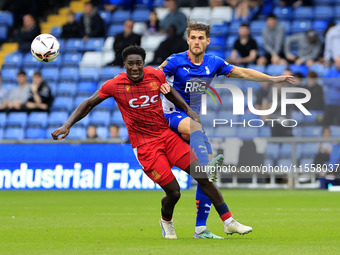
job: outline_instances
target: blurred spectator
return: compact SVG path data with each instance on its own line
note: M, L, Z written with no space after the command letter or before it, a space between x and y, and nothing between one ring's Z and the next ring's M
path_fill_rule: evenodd
M67 22L66 24L62 26L62 32L60 37L63 38L67 39L72 38L78 38L82 37L82 35L80 29L80 25L75 19L75 14L71 11L70 11L67 16Z
M84 11L81 17L79 22L80 24L80 31L85 41L89 38L96 37L104 37L105 35L105 26L104 22L101 17L97 14L92 3L88 2L86 2L84 6Z
M324 118L324 126L329 126L335 123L336 125L340 125L340 69L340 56L338 56L335 60L334 68L327 73L324 77L324 85L327 86L326 101L325 113Z
M319 56L322 49L322 44L320 39L318 35L314 30L310 29L303 33L294 34L288 37L285 42L285 54L287 59L290 63L294 63L297 65L305 64L310 66L316 61ZM294 55L291 48L293 43L298 45L298 51L297 55Z
M0 108L1 106L5 100L6 98L7 100L8 92L5 88L1 86L2 82L2 78L0 74Z
M243 64L245 65L255 63L257 56L257 44L255 40L250 36L250 32L249 25L245 23L242 23L239 29L239 39L236 40L233 47L232 53L229 59L228 60L229 63L234 64Z
M93 125L89 125L87 128L87 138L90 139L96 139L98 138L97 131L97 127Z
M157 13L155 11L151 11L153 12L150 12L148 21L146 22L147 28L147 30L149 34L154 34L159 32L160 28L160 22L158 18Z
M311 95L311 99L303 105L309 110L324 110L325 105L324 98L323 88L318 84L319 82L317 73L313 71L310 71L307 76L307 84L306 89L310 90Z
M340 56L340 46L339 48L340 42L340 24L330 28L326 34L325 39L324 59L325 59L327 65L336 59L336 57Z
M280 6L293 6L291 7L296 8L300 6L311 6L312 4L312 0L282 0L279 2Z
M8 100L4 100L4 101L0 107L1 112L2 111L9 111L7 112L16 111L25 111L24 104L27 100L29 96L30 87L27 82L27 77L25 72L21 70L20 70L17 75L17 82L20 86L13 88L9 95Z
M119 127L118 125L110 125L109 129L110 137L113 138L119 138L119 130L120 132Z
M287 64L283 57L284 56L283 51L283 45L285 32L284 27L277 22L277 17L273 14L269 14L266 19L267 26L262 30L263 46L264 46L265 52L264 56L260 57L257 62L258 65L273 64L277 65L278 64Z
M19 50L23 52L27 52L30 51L30 47L32 42L34 38L40 34L40 29L39 25L37 25L36 21L32 15L30 14L26 14L23 18L23 26L18 30L14 32L14 41L15 41L19 43Z
M168 37L163 41L162 41L158 47L155 52L153 61L148 65L158 65L162 64L164 60L172 54L182 52L188 49L188 47L187 43L183 38L182 36L178 36L176 33L176 27L172 25L168 28Z
M134 6L134 0L103 0L104 8L107 11L113 12L118 9L121 8L132 10Z
M333 144L329 142L323 142L319 144L318 148L318 152L315 156L314 160L314 164L323 164L328 163L330 159L330 155L332 150ZM329 127L324 127L322 133L322 137L325 138L330 138L331 136L331 132Z
M261 87L258 91L257 89L256 95L255 108L259 110L266 110L270 108L269 105L269 93L272 92L272 84L269 82L261 82Z
M124 24L124 29L123 33L117 34L114 42L113 47L115 54L115 60L107 65L123 66L123 62L122 53L125 48L131 45L136 45L140 46L141 42L141 36L134 33L133 32L133 28L134 24L133 20L126 20Z
M236 20L240 20L243 22L249 22L253 19L260 13L262 2L262 0L246 0L242 1L238 1L237 7L235 9L234 13L234 17Z
M183 36L186 28L187 22L187 18L185 14L178 10L176 1L174 0L165 0L164 2L166 7L168 8L169 12L160 23L161 32L165 33L171 25L175 26L177 31L177 35L182 36Z
M297 72L291 75L293 75L295 79L295 84L291 86L296 87L303 87L303 81L304 77L302 73L298 72Z
M40 71L38 71L33 74L32 81L32 85L30 88L29 96L25 106L28 112L35 111L49 111L51 104L52 106L53 98L50 87L48 85L43 79L42 75Z

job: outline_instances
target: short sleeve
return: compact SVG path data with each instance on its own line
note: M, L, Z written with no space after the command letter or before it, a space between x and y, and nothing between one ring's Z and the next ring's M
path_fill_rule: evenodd
M166 78L164 72L160 69L155 69L155 73L161 83L161 84L166 83Z
M102 100L108 99L107 98L115 96L113 94L115 82L114 79L112 79L107 81L101 86L102 87L98 90L99 96Z
M160 69L164 72L165 76L173 76L175 74L177 65L176 60L177 59L173 56L169 56L159 67L159 69Z
M218 67L217 72L217 74L218 76L223 75L227 76L229 78L230 74L231 75L235 68L235 66L230 64L226 61L221 58L215 56L215 60Z

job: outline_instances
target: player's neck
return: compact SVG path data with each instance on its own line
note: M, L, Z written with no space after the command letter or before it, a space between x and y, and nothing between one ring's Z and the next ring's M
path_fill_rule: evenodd
M201 64L203 60L204 54L196 55L192 54L189 50L189 54L191 61L195 64Z

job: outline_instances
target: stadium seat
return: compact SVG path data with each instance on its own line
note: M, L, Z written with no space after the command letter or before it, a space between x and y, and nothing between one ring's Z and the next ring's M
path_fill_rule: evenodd
M225 52L224 50L211 50L209 49L205 52L208 54L214 55L219 57L223 59L227 58L226 57Z
M115 59L115 52L111 50L112 51L108 51L102 52L101 59L102 66L104 66L108 64L113 62Z
M141 47L142 47L147 51L155 51L158 47L162 41L166 39L166 36L164 35L146 35L142 37L141 42Z
M301 157L311 157L317 154L319 145L318 143L304 143L302 146L301 153Z
M64 67L68 66L69 67L78 67L80 62L81 62L83 54L79 52L67 52L61 57L62 59L62 66Z
M304 168L305 164L309 164L307 165L313 164L314 160L314 157L304 157L300 159L299 164L300 165L302 166L302 170Z
M340 18L340 5L336 5L334 8L334 13L337 18ZM337 24L339 24L338 21Z
M340 126L332 126L334 125L330 126L331 137L340 137ZM1 123L0 125L1 127Z
M281 75L286 68L286 66L284 65L275 65L272 64L268 65L266 69L266 73L270 75Z
M28 119L27 113L23 112L12 112L8 114L6 122L8 128L9 127L25 127L27 123L27 117Z
M292 133L294 137L301 137L303 132L303 127L297 126L293 128L292 129Z
M274 13L280 21L281 23L281 20L290 20L292 17L292 11L291 7L284 7L276 6L273 11Z
M28 139L44 139L45 137L45 129L43 128L27 128L25 134L25 138Z
M108 52L112 52L113 51L114 37L112 36L110 36L106 38L104 44L103 49L102 49L104 53Z
M301 111L293 110L291 113L291 118L295 120L300 124L304 121L304 115Z
M2 82L1 87L2 87L8 91L6 92L8 92L12 91L16 86L17 88L17 84L14 82Z
M293 73L297 73L298 72L302 73L304 77L306 77L308 72L308 67L305 65L299 65L291 64L289 67L289 68Z
M150 12L148 9L136 9L132 12L132 16L131 17L133 21L134 19L134 22L147 22L149 18Z
M48 113L44 112L33 112L29 114L27 121L27 126L33 128L44 128L48 125L47 124Z
M48 82L52 81L53 82L57 82L59 79L59 68L55 67L51 67L47 66L48 67L43 67L41 70L42 76L44 80Z
M8 37L8 27L5 25L0 25L0 41L5 41Z
M298 6L300 7L296 7L293 11L293 18L296 20L300 19L301 20L308 20L312 17L313 13L313 7L307 6Z
M230 23L229 27L229 31L230 35L238 35L238 31L241 24L242 23L238 21L234 21Z
M292 144L288 143L283 143L280 148L279 154L279 158L290 158L292 154L292 148L293 150Z
M5 62L7 68L8 67L20 68L22 63L23 54L17 51L18 52L15 52L6 56L5 58ZM4 67L5 66L1 67L4 68Z
M279 23L280 24L284 27L285 31L285 35L290 35L291 33L291 22L287 20L280 20Z
M67 40L65 44L64 51L73 52L80 52L84 50L84 43L83 39L71 38Z
M49 114L47 122L49 126L59 126L63 125L68 118L69 117L67 113L63 111L59 111L61 112L52 112Z
M105 39L103 38L89 38L86 42L84 46L84 50L87 51L99 51L101 52L104 46Z
M237 137L239 137L240 139L249 140L258 137L259 133L258 132L258 128L246 127L241 127L243 128L239 128L238 131Z
M130 11L126 10L117 10L112 14L111 19L111 23L115 23L122 24L127 20L131 18L131 14Z
M323 5L330 5L334 4L334 0L313 0L313 4L316 6Z
M73 127L70 131L69 135L66 137L69 139L86 139L86 129L83 127Z
M320 126L307 126L303 128L303 136L308 137L321 137L322 135L322 127Z
M7 117L6 113L1 113L0 111L0 128L3 127L5 127Z
M237 137L237 130L239 130L235 127L221 127L223 126L215 128L213 133L208 135L211 137L215 136L216 137Z
M259 133L259 137L271 137L271 131L270 127L266 126L264 126L260 128Z
M162 7L159 7L155 9L155 11L157 14L159 20L163 20L165 17L169 12L170 11L166 8Z
M266 26L266 21L262 20L258 20L256 21L252 21L250 24L250 32L253 36L260 35L261 35L263 28L267 27Z
M84 127L86 128L89 124L90 118L88 114L87 116L86 116L80 120L76 123L75 122L74 127L78 127L79 126Z
M226 37L222 36L211 36L211 41L208 47L210 51L211 50L223 50L224 52L226 45Z
M313 18L315 19L319 19L330 20L334 18L334 8L331 6L314 6L314 11Z
M104 126L106 127L102 126L98 126L97 129L97 136L102 139L106 139L109 138L109 134L108 127Z
M4 133L4 129L0 127L0 140L3 139Z
M313 23L312 27L317 33L322 34L323 34L323 33L327 27L329 22L325 20L315 20Z
M249 63L248 68L250 68L261 72L265 72L265 66L262 65L250 64Z
M73 82L63 82L65 83L60 83L58 87L57 88L56 95L59 97L74 97L77 91L77 83Z
M101 126L109 126L110 120L110 112L108 111L94 111L90 116L90 125Z
M276 143L268 143L265 150L265 156L268 160L269 159L277 160L279 156L280 146L280 144Z
M5 130L4 137L2 138L7 139L15 139L20 140L24 139L24 128L8 128Z
M102 10L101 10L99 11L98 12L99 16L101 17L104 22L106 26L111 22L111 12Z
M108 29L107 32L106 36L108 37L112 36L116 36L118 34L123 32L124 30L123 24L111 24Z
M101 69L100 78L103 79L111 79L122 72L124 70L120 67L116 66L106 66Z
M324 66L323 64L314 64L308 68L310 69L308 70L313 71L317 73L319 77L323 77L325 74L329 72L329 68Z
M109 98L105 100L98 105L97 104L96 109L106 111L110 111L114 108L115 104L115 102L113 98Z
M210 15L210 23L213 24L222 24L228 22L230 22L232 19L232 8L228 6L217 6L212 9ZM227 27L226 25L225 27Z
M78 96L76 97L75 98L73 102L73 108L74 110L77 106L78 108L78 105L86 99L89 97L83 96Z
M93 52L85 52L80 63L80 67L99 67L103 64L101 58L102 60L102 53L100 52L95 52L91 51Z
M73 108L73 98L71 97L56 97L54 100L53 104L51 108L51 111L64 111L68 112L72 110Z
M192 19L198 22L209 23L210 21L209 16L210 18L210 7L194 7L191 12L190 15L190 19Z
M287 159L289 158L283 158L285 159L280 159L277 161L277 165L279 166L288 167L286 168L291 168L292 170L294 169L290 167L292 166L292 160L291 158ZM286 175L286 172L285 173Z
M79 77L79 73L78 68L74 67L63 67L62 69L61 67L60 76L59 74L60 81L72 81L77 82Z
M51 34L57 38L59 38L61 35L62 31L62 27L60 26L54 26L53 28L52 26L51 33Z
M0 14L0 25L4 25L8 27L12 27L13 25L13 14L10 12L5 12L1 11Z
M115 110L112 115L111 122L111 124L122 125L124 125L124 121L121 114L119 110Z
M127 139L127 140L129 139L128 135L128 131L126 127L125 126L121 126L120 128L118 137L123 139Z
M307 30L312 28L312 23L311 21L307 19L308 20L294 20L291 25L291 33L301 33L306 31Z
M34 68L39 67L44 63L37 61L39 60L36 60L30 52L29 52L25 54L22 61L22 65L26 67L32 67Z
M214 24L213 26L212 24L210 35L213 36L222 36L226 37L228 34L228 26L225 24Z
M154 0L153 3L153 8L156 8L157 10L157 7L163 7L164 5L164 0ZM165 9L164 7L163 9Z
M227 45L227 50L232 50L235 42L237 40L238 36L229 36L227 39L227 43L226 47Z
M82 81L78 83L77 96L89 96L95 92L96 90L96 83L88 81Z
M190 17L191 13L191 7L180 7L179 9L182 13L186 15L186 17Z
M100 70L98 68L92 67L81 67L79 71L79 80L82 81L88 81L97 82L99 78L99 74Z
M62 58L63 54L61 53L60 52L59 56L52 61L48 63L48 66L51 67L57 67L59 68L61 66L62 62Z

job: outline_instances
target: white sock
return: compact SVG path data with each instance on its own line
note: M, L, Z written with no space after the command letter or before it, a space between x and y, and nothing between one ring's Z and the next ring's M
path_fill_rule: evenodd
M195 233L198 234L202 233L203 231L207 229L207 227L205 226L196 226L195 229Z
M225 226L226 225L230 224L233 219L234 218L230 217L224 221Z

